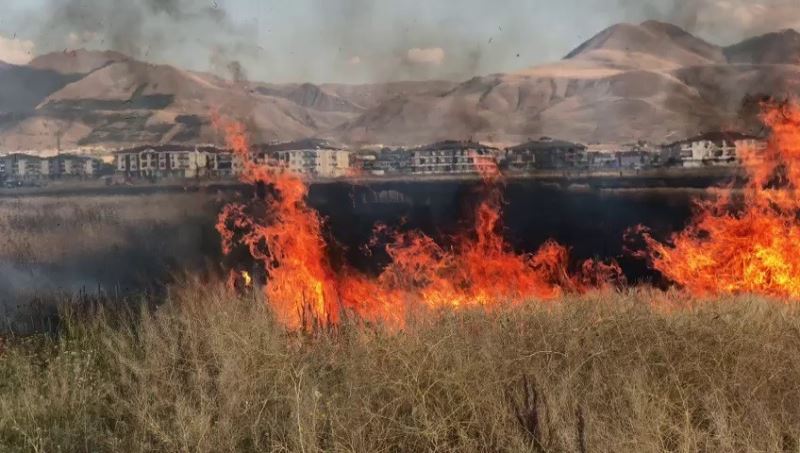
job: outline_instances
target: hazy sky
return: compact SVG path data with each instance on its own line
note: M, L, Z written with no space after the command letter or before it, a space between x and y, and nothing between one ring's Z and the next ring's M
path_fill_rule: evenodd
M648 18L673 22L717 44L728 44L755 34L786 28L800 28L800 0L2 0L5 7L0 22L0 60L22 63L32 55L67 48L115 49L145 60L170 63L182 67L267 81L356 82L405 79L465 79L475 75L513 70L557 59L607 26L620 22L640 22Z

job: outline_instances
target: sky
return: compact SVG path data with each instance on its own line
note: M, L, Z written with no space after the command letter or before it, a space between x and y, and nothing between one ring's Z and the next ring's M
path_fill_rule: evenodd
M726 45L757 34L788 28L800 29L800 0L3 0L5 10L0 18L0 60L20 64L41 53L77 48L117 50L139 59L237 78L274 82L333 82L356 83L416 79L463 80L476 75L512 71L558 59L606 27L621 22L639 22L650 19L672 22L711 42Z

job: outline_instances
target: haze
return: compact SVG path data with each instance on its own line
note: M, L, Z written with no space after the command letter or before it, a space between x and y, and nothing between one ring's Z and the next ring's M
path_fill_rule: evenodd
M229 76L233 74L257 80L277 82L346 82L353 83L413 79L440 79L461 80L480 74L511 71L559 58L603 28L616 23L654 19L672 22L714 43L724 45L761 32L800 27L800 11L795 0L530 0L464 0L456 2L443 0L200 0L6 0L0 27L0 60L23 64L34 55L69 48L114 49L140 59Z

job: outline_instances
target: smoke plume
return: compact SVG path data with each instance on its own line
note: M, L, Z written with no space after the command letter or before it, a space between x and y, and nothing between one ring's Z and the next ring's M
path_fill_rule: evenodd
M219 3L184 0L50 0L49 6L42 9L48 13L45 19L38 17L34 19L39 26L35 41L40 52L63 50L65 40L71 46L114 50L138 59L167 62L193 69L211 69L227 77L240 79L245 76L239 58L251 58L256 52L257 30L253 27L234 23Z

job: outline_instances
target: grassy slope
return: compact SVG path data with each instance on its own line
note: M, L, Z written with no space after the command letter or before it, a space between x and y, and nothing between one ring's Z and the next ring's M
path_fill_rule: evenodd
M130 325L101 312L73 317L60 338L8 339L0 358L0 451L13 451L579 451L797 451L800 434L800 313L793 307L746 298L705 303L695 308L653 309L646 302L656 295L645 293L592 295L546 307L536 304L510 309L421 315L400 332L387 332L377 326L349 325L333 331L310 334L287 333L273 322L264 304L192 283L174 290L170 301ZM679 301L681 295L660 295Z

